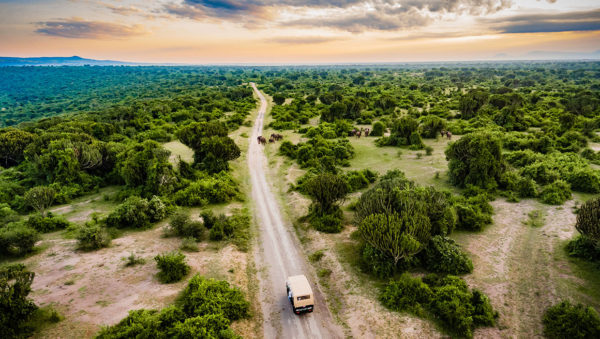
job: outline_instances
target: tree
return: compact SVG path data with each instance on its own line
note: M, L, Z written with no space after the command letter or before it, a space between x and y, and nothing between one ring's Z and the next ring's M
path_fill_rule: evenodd
M273 100L277 105L281 105L285 102L286 98L283 94L277 93L273 95Z
M596 242L600 247L600 197L596 197L587 201L581 206L577 215L576 224L575 226L578 232L579 232L585 237Z
M334 102L329 107L324 110L321 116L321 119L326 122L333 122L336 120L344 118L346 114L347 109L346 104L345 104L341 102Z
M488 102L489 94L487 91L480 89L475 89L464 95L460 99L459 104L459 108L461 112L461 117L464 119L469 119L475 116L481 107Z
M28 145L35 139L35 135L19 129L10 129L5 132L0 134L0 159L2 166L8 167L20 163L24 158L24 151L27 145Z
M425 248L430 237L430 230L431 226L427 217L422 213L411 213L409 209L406 213L400 214L396 213L390 214L374 214L366 217L359 226L359 230L362 237L369 245L391 256L396 264L402 259L408 259L415 255Z
M27 297L31 291L31 287L35 274L26 270L24 264L11 264L0 269L0 332L4 338L16 338L25 337L22 326L24 322L28 321L37 307L32 300Z
M336 202L344 199L349 192L349 187L345 180L335 174L329 173L322 173L317 175L308 181L304 186L304 190L312 199L315 210L318 215L322 215L332 212L336 207Z
M241 151L232 139L228 137L228 130L226 125L218 121L213 121L209 122L204 122L192 123L179 130L177 134L178 138L185 144L194 150L194 161L203 169L213 173L217 173L228 168L228 162L237 158L241 155Z
M141 187L145 196L160 195L171 192L177 180L174 169L168 160L170 152L162 147L159 143L151 140L147 140L140 144L135 144L121 155L120 169L120 173L127 185L133 188Z
M500 139L496 136L490 133L482 132L476 132L467 135L455 142L450 144L445 153L448 162L450 182L459 187L464 187L469 184L483 188L491 188L496 187L498 181L505 170L505 166L502 154L502 148Z
M52 203L56 195L56 191L54 189L47 186L38 186L32 188L25 193L24 197L26 204L33 208L37 211L43 216L45 215L45 211Z

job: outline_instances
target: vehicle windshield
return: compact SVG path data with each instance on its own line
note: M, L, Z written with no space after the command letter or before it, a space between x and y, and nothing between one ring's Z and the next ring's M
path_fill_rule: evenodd
M298 296L297 299L298 301L303 300L305 300L310 299L310 295L307 295L303 296Z

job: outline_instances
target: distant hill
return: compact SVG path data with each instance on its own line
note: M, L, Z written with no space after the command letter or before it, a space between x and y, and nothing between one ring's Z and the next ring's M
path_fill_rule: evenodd
M92 65L96 66L133 65L141 65L141 63L135 63L118 61L108 60L102 60L88 59L77 56L73 56L71 57L38 57L28 58L6 57L0 57L0 67L5 66L77 66Z

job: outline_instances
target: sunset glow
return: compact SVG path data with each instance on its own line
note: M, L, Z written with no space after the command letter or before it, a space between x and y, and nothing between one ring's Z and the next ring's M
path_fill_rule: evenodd
M594 0L517 1L513 0L433 0L419 1L397 0L276 1L266 0L162 0L153 2L133 0L0 0L0 55L17 57L78 55L92 58L157 63L229 64L397 62L414 61L538 59L591 59L600 57L600 5Z

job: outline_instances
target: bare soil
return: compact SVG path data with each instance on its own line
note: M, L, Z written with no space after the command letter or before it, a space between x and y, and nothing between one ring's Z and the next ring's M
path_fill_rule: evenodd
M25 260L25 264L36 273L32 288L32 297L39 306L52 305L65 316L65 320L49 328L36 336L53 338L92 337L101 326L115 324L127 315L128 311L142 308L159 309L173 302L180 291L185 287L188 279L172 284L161 284L156 277L157 269L153 258L156 254L179 249L182 239L164 237L161 225L151 230L130 233L113 241L111 247L92 252L83 252L76 249L75 240L53 239L42 240L49 247L43 253ZM200 252L186 252L187 260L192 269L188 278L197 273L210 277L225 279L247 291L246 269L249 261L248 254L239 251L232 245L224 246L212 243L199 243ZM147 263L126 268L124 258L132 253L145 259Z

